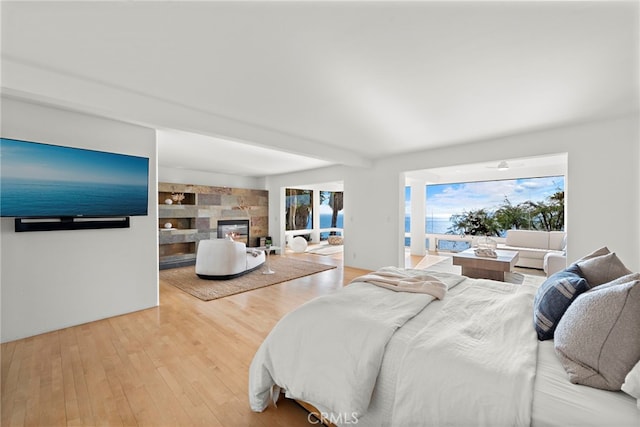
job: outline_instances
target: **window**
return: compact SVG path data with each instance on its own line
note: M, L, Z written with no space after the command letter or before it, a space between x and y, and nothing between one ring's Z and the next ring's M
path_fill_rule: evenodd
M325 191L320 191L320 229L331 228L343 228L343 192ZM336 231L320 233L320 240L327 240L329 235L337 235Z
M298 230L313 229L313 217L312 213L313 207L313 190L295 189L286 188L285 191L286 200L285 201L285 210L286 226L285 230Z

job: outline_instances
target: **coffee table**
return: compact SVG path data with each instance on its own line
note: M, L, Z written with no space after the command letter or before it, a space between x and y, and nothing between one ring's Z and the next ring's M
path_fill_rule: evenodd
M518 259L518 251L496 250L497 258L483 257L475 255L473 247L453 255L453 265L460 265L462 268L462 275L473 278L481 278L501 281L505 281L504 273L512 271Z

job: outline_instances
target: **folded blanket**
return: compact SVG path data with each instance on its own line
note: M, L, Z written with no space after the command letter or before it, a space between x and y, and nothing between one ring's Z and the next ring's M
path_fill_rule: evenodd
M435 277L429 275L415 276L411 276L398 271L379 271L372 273L357 277L350 282L366 282L388 289L400 292L406 292L423 293L428 294L440 300L444 298L447 290L447 285Z
M248 255L249 254L253 256L254 257L258 257L262 251L260 251L253 249L248 249L247 247L246 251Z

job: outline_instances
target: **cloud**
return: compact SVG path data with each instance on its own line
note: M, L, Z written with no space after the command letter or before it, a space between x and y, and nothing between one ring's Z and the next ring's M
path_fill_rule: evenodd
M495 210L503 204L506 198L514 205L530 200L540 202L564 187L564 177L546 177L544 178L530 178L524 179L476 182L456 184L446 184L433 186L427 198L427 216L447 218L452 215L480 209Z

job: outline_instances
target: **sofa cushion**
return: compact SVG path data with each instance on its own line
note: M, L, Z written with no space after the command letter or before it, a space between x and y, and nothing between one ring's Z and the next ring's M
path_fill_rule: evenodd
M548 249L552 250L563 251L566 249L566 233L562 231L550 231L549 234L549 238Z
M549 252L548 250L531 248L513 248L513 250L517 250L519 253L519 258L526 258L537 259L542 261L545 255Z
M620 390L626 376L640 359L640 335L637 328L640 323L640 281L636 280L620 284L619 280L614 283L601 285L582 294L571 304L562 317L555 331L554 346L562 364L567 372L572 383L585 385L606 390Z
M534 327L537 333L539 341L553 339L555 330L559 321L570 305L581 293L586 292L589 288L587 281L580 275L580 271L577 266L573 265L568 268L560 271L552 275L543 282L538 289L534 301L534 308L533 313Z
M549 236L548 232L531 230L508 230L506 235L505 244L509 246L524 248L529 248L548 249L549 245Z

